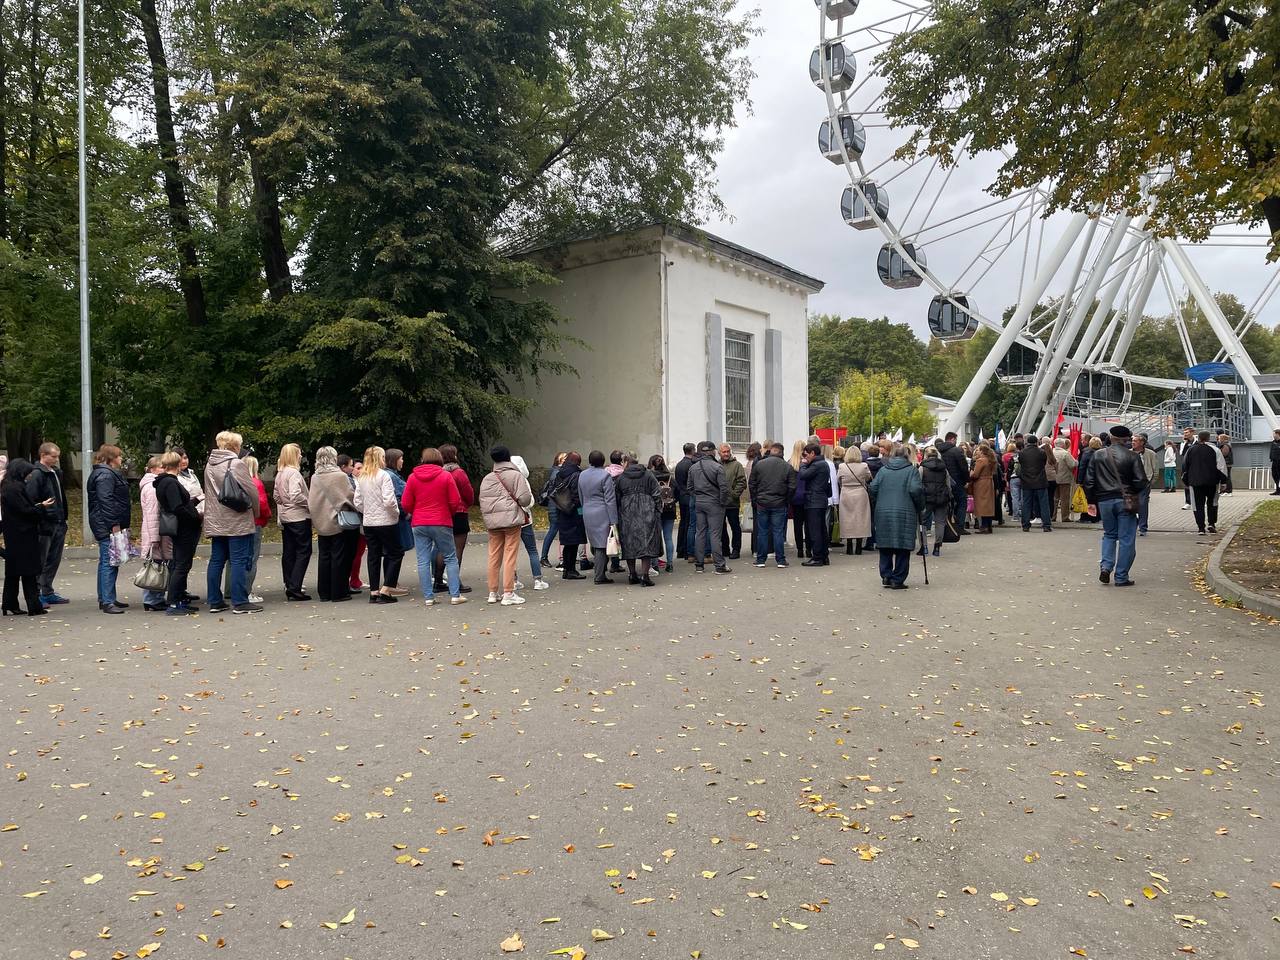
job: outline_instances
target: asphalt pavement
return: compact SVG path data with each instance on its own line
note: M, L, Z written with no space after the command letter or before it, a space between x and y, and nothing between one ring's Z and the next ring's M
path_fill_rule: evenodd
M968 537L929 562L929 587L915 559L907 592L882 590L873 558L836 555L828 569L755 569L744 559L724 578L682 567L651 589L558 581L517 608L485 605L481 546L466 556L472 603L456 606L284 603L276 558L263 558L264 613L176 618L143 613L137 591L124 617L95 612L91 562L73 561L59 588L74 600L51 616L0 621L0 916L0 958L478 958L510 955L679 960L812 957L1039 958L1280 958L1280 832L1275 817L1280 627L1206 601L1191 581L1212 540L1158 532L1140 541L1134 589L1097 583L1097 531L1067 528L1047 534L1006 527L989 537Z

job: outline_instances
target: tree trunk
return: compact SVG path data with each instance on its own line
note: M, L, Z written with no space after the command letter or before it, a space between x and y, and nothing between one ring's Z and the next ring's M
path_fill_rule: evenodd
M191 233L191 219L180 164L169 90L169 70L158 21L155 0L141 0L141 20L152 72L156 129L166 193L168 200L170 225L179 260L179 281L183 293L189 324L202 327L207 319L205 297L198 256Z
M279 302L292 293L292 280L288 258L283 239L281 214L277 189L274 179L263 171L259 153L246 130L246 145L250 160L250 168L253 181L253 207L259 233L264 270L270 297L273 302Z
M0 241L8 238L8 204L9 200L7 185L7 128L9 116L8 103L7 71L8 67L6 38L3 29L0 29ZM6 0L0 0L0 24L6 23Z

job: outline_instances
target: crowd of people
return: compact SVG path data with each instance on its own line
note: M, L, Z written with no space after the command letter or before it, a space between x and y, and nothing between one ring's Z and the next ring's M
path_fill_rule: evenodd
M414 549L422 602L468 602L460 571L476 505L488 534L487 601L507 606L525 603L518 568L523 547L534 591L548 589L553 547L562 579L607 584L624 571L629 584L648 588L684 560L697 573L731 574L727 561L741 559L744 508L752 511L750 549L755 567L788 567L787 528L802 566L829 566L833 544L855 557L876 549L883 587L906 590L912 555L941 557L943 546L968 535L989 535L1010 516L1024 532L1074 521L1101 525L1100 582L1129 587L1137 537L1147 533L1150 496L1158 480L1167 494L1181 486L1200 533L1216 531L1218 497L1230 491L1231 445L1228 436L1186 431L1159 451L1121 425L1100 436L1041 438L1016 434L1002 450L989 440L962 444L953 432L923 447L882 437L846 446L824 447L816 436L795 442L789 456L781 442L751 443L741 461L728 444L687 443L673 468L660 453L643 460L624 450L580 452L558 452L538 493L532 491L528 464L502 444L490 449L491 468L475 487L451 443L425 448L407 477L403 450L370 446L358 460L325 445L315 451L312 476L302 475L303 450L291 442L280 449L270 496L259 474L259 464L236 432L220 432L200 479L179 446L150 458L140 481L141 523L136 550L162 573L143 588L142 608L178 617L198 611L201 599L187 589L192 563L202 536L212 544L205 584L209 611L248 614L264 609L255 591L264 528L275 514L282 538L281 569L286 601L311 601L305 579L315 553L315 599L343 603L367 588L370 604L393 604L410 592L399 583L404 555ZM30 616L67 602L54 588L67 532L67 507L58 446L45 442L36 462L0 459L0 530L4 531L4 615L20 613L19 588ZM88 481L87 520L98 549L97 598L102 613L122 614L130 605L117 594L117 574L131 551L132 505L120 448L106 443L96 453ZM545 506L550 524L539 549L534 531L533 504ZM1278 430L1270 451L1274 493L1280 497L1280 436Z

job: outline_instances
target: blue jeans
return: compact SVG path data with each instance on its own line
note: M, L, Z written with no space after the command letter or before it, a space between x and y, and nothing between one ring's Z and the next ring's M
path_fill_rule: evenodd
M550 549L557 535L559 511L553 500L549 500L547 507L549 526L543 540L540 562L550 562Z
M211 538L211 552L207 575L207 593L210 607L224 603L222 585L224 568L230 568L230 601L234 607L248 603L246 577L253 551L254 533L236 536L216 536Z
M777 564L787 564L785 545L787 516L786 507L768 508L756 507L753 523L756 531L756 562L764 564L772 547Z
M255 526L249 562L245 574L245 590L246 596L253 593L254 584L261 552L262 527ZM231 571L229 567L225 577L223 591L227 594L231 594Z
M1149 507L1151 489L1149 485L1148 487L1139 493L1139 499L1138 528L1140 532L1146 533L1148 529Z
M541 567L536 540L531 523L521 528L521 540L528 554L530 561L532 576L536 580L541 578Z
M911 554L910 550L879 548L879 568L882 581L887 580L892 584L899 584L904 583L908 576Z
M663 515L661 521L661 527L666 551L665 558L668 567L675 563L676 556L674 546L673 532L674 532L676 520L674 513L670 515Z
M1022 510L1022 502L1023 496L1021 479L1017 476L1013 476L1010 480L1009 487L1012 510L1013 515L1020 517Z
M1099 501L1097 506L1103 527L1101 543L1101 570L1114 573L1114 583L1128 582L1131 567L1136 555L1136 541L1137 517L1125 510L1123 497Z
M422 593L425 600L434 599L434 562L437 552L443 559L450 597L460 597L460 583L459 568L452 526L433 525L429 526L417 526L413 527L417 567Z
M108 561L109 555L110 537L96 541L99 548L99 562L97 572L97 587L98 601L100 605L114 604L117 598L116 591L116 584L119 568L111 566Z
M1023 488L1021 496L1021 523L1024 529L1030 527L1032 506L1033 502L1036 504L1043 529L1051 529L1051 519L1048 492L1047 488L1033 489Z

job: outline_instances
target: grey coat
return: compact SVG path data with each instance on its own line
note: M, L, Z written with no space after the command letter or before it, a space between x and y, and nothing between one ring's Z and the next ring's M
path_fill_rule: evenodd
M582 517L589 544L595 549L606 548L610 525L617 524L617 505L614 480L604 468L589 467L579 475L578 484L580 500L582 505Z
M878 471L870 487L873 509L876 547L882 549L912 550L916 547L919 534L919 519L925 505L922 483L918 471L902 457L893 457Z
M723 510L725 502L729 499L729 486L726 479L724 466L710 455L698 457L690 466L687 477L688 486L695 498L695 507L701 510Z

